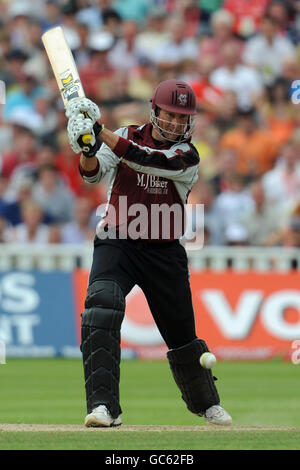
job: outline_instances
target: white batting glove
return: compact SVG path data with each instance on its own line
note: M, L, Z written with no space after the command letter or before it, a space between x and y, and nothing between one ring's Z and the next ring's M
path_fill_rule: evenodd
M67 128L70 145L75 153L79 153L82 152L82 148L78 142L79 137L85 134L89 134L93 136L92 137L91 145L94 145L96 140L93 128L93 121L90 119L85 117L83 114L79 113L78 115L75 115L69 119Z
M93 102L87 98L74 98L67 103L66 108L66 117L70 119L79 115L82 113L87 113L88 117L91 119L93 124L101 117L101 113L99 107Z

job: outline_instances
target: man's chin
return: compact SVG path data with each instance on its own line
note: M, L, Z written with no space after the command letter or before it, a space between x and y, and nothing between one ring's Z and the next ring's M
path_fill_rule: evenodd
M169 132L162 132L161 136L162 135L166 140L173 142L176 142L178 138L179 137L174 134Z

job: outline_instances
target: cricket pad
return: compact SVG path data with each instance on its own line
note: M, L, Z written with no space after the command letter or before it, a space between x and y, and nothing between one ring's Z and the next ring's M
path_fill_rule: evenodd
M209 351L205 341L200 339L195 339L190 343L182 347L168 351L167 356L172 373L176 383L180 390L187 407L191 412L202 416L208 408L221 402L214 382L217 380L212 374L211 370L205 369L200 365L200 358L203 353Z
M83 357L87 408L88 413L101 404L106 405L114 419L118 417L121 412L119 401L120 359L121 354L120 341L120 331L125 309L125 299L122 290L116 282L109 280L97 280L89 286L85 303L85 309L82 315L81 334L81 349Z

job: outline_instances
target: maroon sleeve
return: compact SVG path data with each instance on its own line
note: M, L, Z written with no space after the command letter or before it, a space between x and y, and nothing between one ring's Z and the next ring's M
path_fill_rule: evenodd
M176 171L181 170L185 170L187 167L197 165L199 162L199 156L197 151L194 146L190 144L189 151L184 153L179 149L174 152L174 156L168 158L164 153L158 149L151 149L148 147L144 147L139 145L134 142L119 136L119 140L113 151L118 158L123 158L127 160L143 166L153 167Z
M126 153L131 143L130 141L120 136L117 144L113 151L118 158L119 158L123 157Z

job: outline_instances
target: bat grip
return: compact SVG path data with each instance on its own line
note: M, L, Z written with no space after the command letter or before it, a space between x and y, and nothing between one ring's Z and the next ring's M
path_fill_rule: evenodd
M83 144L87 145L91 144L92 140L92 135L90 134L84 134L81 139L82 139ZM88 113L84 112L82 112L86 118L90 118L89 117Z

